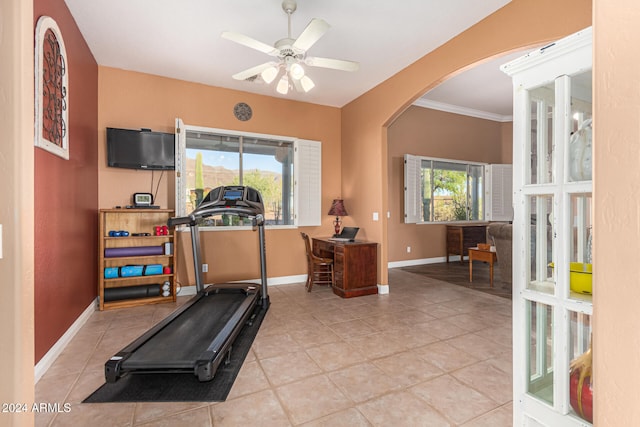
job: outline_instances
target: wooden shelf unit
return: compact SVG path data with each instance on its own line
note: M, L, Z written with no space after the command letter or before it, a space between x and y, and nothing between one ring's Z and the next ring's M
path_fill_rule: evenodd
M176 264L174 255L176 251L176 240L174 236L174 230L170 228L168 235L155 236L155 227L166 225L169 218L173 216L174 211L167 209L100 209L99 214L99 239L98 283L99 309L102 310L176 301ZM138 298L131 298L109 301L104 300L105 289L156 284L161 285L168 281L170 285L170 295ZM105 269L109 267L120 267L130 265L149 265L160 264L164 267L171 267L171 273L154 275L112 278L105 278ZM128 256L116 257L105 257L105 249L112 248L123 248L147 246L164 246L165 243L171 243L173 247L171 254L164 254L164 248L161 255ZM129 237L109 237L109 231L129 231ZM133 233L150 233L150 236L132 236Z

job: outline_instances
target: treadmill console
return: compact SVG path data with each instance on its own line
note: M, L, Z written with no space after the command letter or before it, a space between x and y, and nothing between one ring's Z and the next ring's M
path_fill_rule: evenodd
M264 208L262 198L259 192L253 188L244 186L222 186L211 190L196 209L194 213L202 209L214 209L224 211L226 207L232 210L233 207L243 208L251 212L253 216L264 213Z
M210 191L196 208L186 217L169 218L168 226L185 225L193 226L199 218L203 218L221 214L236 215L242 217L251 217L255 218L260 222L264 221L264 207L261 195L256 189L245 186L221 186Z

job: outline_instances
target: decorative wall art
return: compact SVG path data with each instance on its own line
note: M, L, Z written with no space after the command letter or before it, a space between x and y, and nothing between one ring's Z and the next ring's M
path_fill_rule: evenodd
M35 39L35 146L46 150L65 159L69 160L68 113L68 102L69 98L68 83L67 55L61 32L55 20L47 16L41 16L37 22Z

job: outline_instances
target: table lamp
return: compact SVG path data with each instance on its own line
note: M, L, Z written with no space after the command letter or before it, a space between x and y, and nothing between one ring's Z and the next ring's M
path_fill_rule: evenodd
M347 216L348 214L344 206L344 203L342 199L333 199L331 207L327 215L335 216L336 217L333 223L335 228L335 235L339 235L340 233L341 222L340 217L343 216Z

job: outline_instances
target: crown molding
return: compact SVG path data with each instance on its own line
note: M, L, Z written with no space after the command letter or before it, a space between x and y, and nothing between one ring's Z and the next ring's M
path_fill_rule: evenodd
M509 122L513 120L513 115L505 116L474 109L443 103L422 98L420 98L412 104L416 106L457 114L483 119L501 122Z

